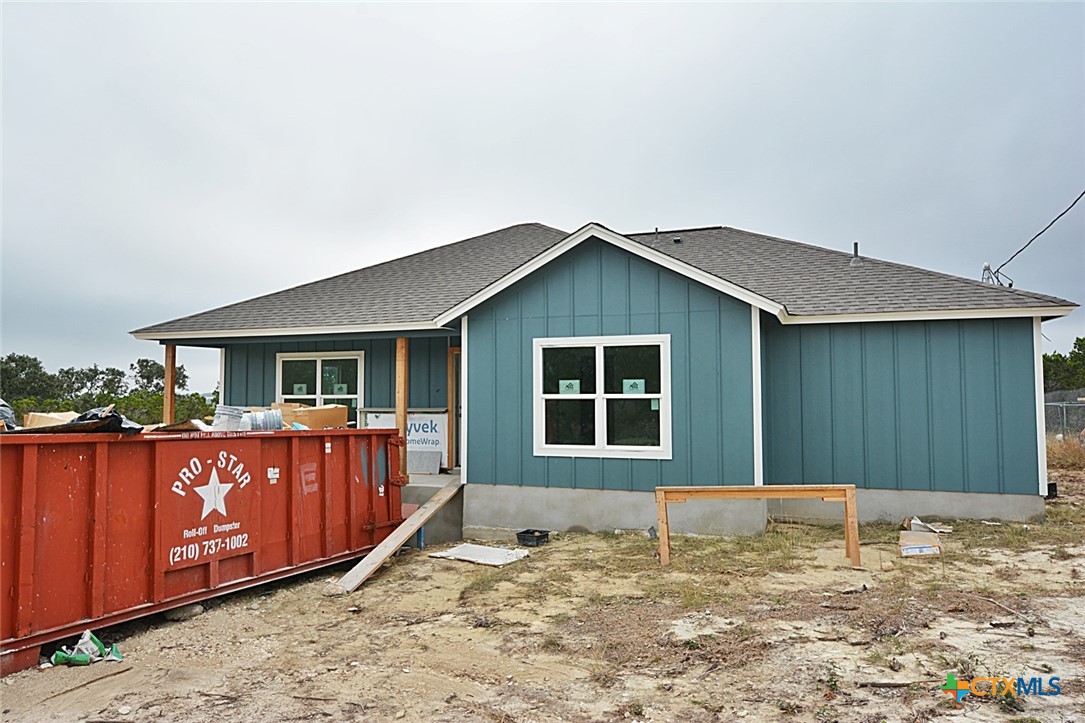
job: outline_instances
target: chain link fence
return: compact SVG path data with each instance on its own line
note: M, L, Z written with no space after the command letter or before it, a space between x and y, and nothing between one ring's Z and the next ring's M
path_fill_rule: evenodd
M1046 430L1048 435L1062 434L1064 437L1080 435L1085 429L1085 402L1077 401L1085 398L1085 388L1080 389L1051 392L1045 394L1045 410Z

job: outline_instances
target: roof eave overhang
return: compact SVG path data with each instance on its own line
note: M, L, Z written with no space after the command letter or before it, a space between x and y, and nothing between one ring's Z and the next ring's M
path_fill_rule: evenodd
M443 325L432 322L408 322L383 324L294 327L284 327L161 332L149 331L135 331L130 333L135 339L165 342L173 340L260 337L266 336L273 337L299 336L333 334L359 334L386 333L434 330L446 330Z
M668 255L636 242L597 223L589 223L543 253L436 317L435 324L444 325L462 316L475 307L500 293L590 238L594 237L647 260L770 313L776 315L785 312L784 307L776 302L708 273Z
M1037 307L963 309L867 313L846 314L790 315L785 310L776 316L782 324L870 323L878 322L921 321L962 319L1011 318L1027 318L1040 317L1044 320L1067 316L1078 306L1043 306Z

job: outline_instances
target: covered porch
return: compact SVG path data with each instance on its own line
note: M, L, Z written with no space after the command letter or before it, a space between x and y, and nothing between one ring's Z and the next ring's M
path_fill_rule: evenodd
M173 339L164 341L165 389L162 420L175 422L175 380L178 346L220 349L219 399L222 404L243 407L266 407L276 402L312 405L338 404L348 407L352 427L396 427L415 455L403 447L405 469L452 469L459 466L460 414L460 338L458 324L443 329L379 333L242 338Z

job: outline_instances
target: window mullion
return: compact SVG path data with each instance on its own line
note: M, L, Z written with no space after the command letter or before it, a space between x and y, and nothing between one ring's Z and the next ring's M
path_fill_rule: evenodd
M606 434L605 383L603 345L598 343L595 347L596 357L596 391L595 407L596 425L596 447L601 449L605 447L607 437Z

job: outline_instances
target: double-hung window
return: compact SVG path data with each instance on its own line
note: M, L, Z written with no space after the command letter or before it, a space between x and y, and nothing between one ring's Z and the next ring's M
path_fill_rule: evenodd
M277 401L299 403L314 406L329 404L338 404L350 407L352 418L363 403L363 356L361 351L326 353L281 353L277 355Z
M671 459L670 335L631 335L623 336L553 338L536 338L533 345L534 433L534 453L539 456L554 456Z

